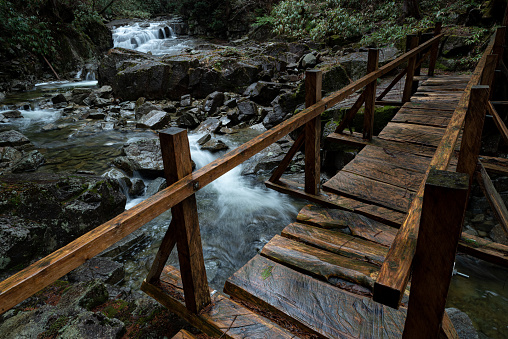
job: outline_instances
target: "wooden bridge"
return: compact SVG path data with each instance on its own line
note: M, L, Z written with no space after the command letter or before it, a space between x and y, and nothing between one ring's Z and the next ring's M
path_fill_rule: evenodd
M494 192L485 169L507 172L508 165L500 159L479 157L482 130L486 112L494 119L508 141L508 134L490 99L497 67L502 69L506 27L500 27L472 75L450 76L433 76L441 33L439 24L433 33L409 37L407 52L389 64L378 67L378 50L369 50L367 75L326 98L321 99L321 72L312 70L306 73L306 109L300 113L200 169L192 173L189 147L185 130L173 128L160 133L160 137L166 177L171 186L22 271L0 283L0 313L6 311L170 208L173 218L149 274L141 288L169 309L210 336L234 338L274 338L313 337L342 338L409 338L456 337L455 331L445 312L445 303L457 249L498 264L508 265L508 247L465 234L461 230L472 178L477 175L491 198L493 208L505 227L508 213ZM271 188L308 199L312 203L301 210L296 220L277 235L254 258L227 280L223 293L210 290L206 279L196 207L195 192L281 138L303 126L301 134L266 184ZM326 183L320 184L320 113L365 88L334 133L326 137L332 142L347 143L363 147L355 158ZM305 183L285 181L283 175L292 158L303 146L305 150ZM377 136L373 135L374 107L385 104L402 106L397 114ZM403 65L404 69L382 93L377 94L376 79ZM365 104L363 133L345 132L359 108ZM406 77L401 100L397 102L383 100L392 87ZM176 245L181 271L164 264ZM420 75L423 64L428 66L428 75ZM189 338L190 334L183 331L176 337Z

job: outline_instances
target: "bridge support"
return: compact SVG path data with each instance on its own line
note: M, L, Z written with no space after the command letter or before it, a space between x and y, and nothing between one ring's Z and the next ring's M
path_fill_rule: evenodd
M309 194L315 195L319 194L320 176L320 165L321 161L320 152L321 123L321 119L320 115L305 124L305 192ZM305 81L305 104L307 108L321 100L322 96L321 92L322 88L322 70L310 70L306 72Z

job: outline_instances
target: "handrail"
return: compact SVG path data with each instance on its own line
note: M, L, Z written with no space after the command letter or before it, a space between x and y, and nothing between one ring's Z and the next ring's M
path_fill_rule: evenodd
M491 54L494 46L493 40L487 48L474 71L458 104L432 159L417 193L410 206L408 214L403 224L400 228L382 266L374 288L374 300L394 308L398 308L410 276L413 259L415 252L422 210L422 205L426 180L431 170L446 170L454 154L454 150L468 111L472 87L479 83L489 54Z
M172 207L179 203L210 183L283 137L319 116L328 108L333 106L380 77L386 74L398 66L439 41L444 34L440 34L415 48L405 53L396 59L330 95L285 121L192 173L188 175L127 211L110 220L35 263L8 278L0 283L0 314L3 313L90 259Z

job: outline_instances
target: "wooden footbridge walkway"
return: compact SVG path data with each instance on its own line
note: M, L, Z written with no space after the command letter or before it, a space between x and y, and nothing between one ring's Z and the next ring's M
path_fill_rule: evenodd
M502 265L508 265L508 247L460 233L472 178L477 172L486 173L482 163L478 161L483 124L487 110L497 122L497 113L489 98L497 67L504 67L505 27L500 27L472 75L438 76L433 75L441 32L438 25L433 33L409 37L407 52L389 64L378 67L378 50L369 50L367 75L326 98L321 99L321 72L312 70L306 73L306 109L293 117L193 173L186 131L179 129L162 130L160 137L167 180L173 185L8 279L0 283L0 313L6 311L170 208L173 218L148 276L141 289L208 335L223 338L293 338L297 337L356 338L413 338L458 337L444 310L456 249ZM206 279L196 207L195 192L281 138L302 126L303 131L266 184L271 188L308 199L311 203L299 212L297 219L265 245L261 252L227 280L223 293L210 290ZM321 185L320 166L320 113L364 88L356 101L334 133L326 137L329 141L363 146L356 157L332 178ZM305 183L286 181L282 175L293 157L303 146L305 150ZM374 107L385 104L402 106L397 114L377 136L373 135ZM377 79L403 64L405 68L379 96L376 90ZM363 133L344 132L359 109L365 104ZM396 82L406 77L401 102L388 102L383 99ZM482 158L487 168L506 172L506 164L499 159ZM164 264L175 245L178 251L180 271ZM174 338L191 338L191 334L182 330ZM428 75L421 76L421 68L428 59ZM489 178L479 174L488 190ZM499 216L505 216L502 207L496 208Z

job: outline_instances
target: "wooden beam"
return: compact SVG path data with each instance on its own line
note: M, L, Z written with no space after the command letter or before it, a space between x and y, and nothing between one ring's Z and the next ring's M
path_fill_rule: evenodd
M474 177L474 173L476 169L479 154L481 146L481 139L483 128L489 93L489 86L483 85L479 85L471 87L471 94L468 111L465 118L464 128L457 166L457 172L469 174L470 180Z
M492 172L498 174L504 175L508 175L508 159L503 158L493 157L482 155L480 155L479 158L482 164L488 172Z
M501 26L497 28L494 40L493 54L497 54L500 63L503 59L505 44L506 30L506 26Z
M486 62L480 81L480 85L486 85L492 88L493 80L494 82L495 73L498 57L499 56L495 54L491 54L487 56L487 58ZM490 94L492 95L492 90Z
M419 228L424 189L423 183L411 205L406 219L400 228L394 241L384 262L374 288L374 300L393 307L397 308L403 295L405 289L410 276L411 267L415 251L418 232ZM471 88L479 82L488 55L492 50L492 44L490 44L483 55L474 71L470 80L458 104L450 122L435 152L426 175L428 175L430 169L446 170L454 153L454 149L462 129L470 100L471 92Z
M494 106L493 106L491 102L488 102L487 107L487 108L489 112L493 118L495 124L504 140L506 145L508 145L508 129L505 124L503 120L502 120Z
M205 267L197 211L197 205L195 195L191 195L172 208L172 222L176 236L176 241L185 297L185 303L187 308L194 313L198 313L211 302L208 285ZM192 173L192 167L189 144L186 130L179 128L170 128L159 133L165 175L169 183L173 183Z
M320 170L321 162L320 151L321 129L321 117L319 115L305 125L305 192L311 194L317 195L319 191L320 181ZM305 86L305 91L306 95L305 100L306 107L310 107L321 100L322 78L322 70L311 70L306 71Z
M363 91L361 95L358 98L354 105L349 109L340 123L335 130L335 133L342 133L346 127L350 126L354 117L360 108L361 108L365 101L365 91Z
M404 329L403 338L437 338L441 328L450 283L459 239L468 196L469 180L467 175L461 173L431 170L426 182L422 208L421 224L419 231L413 267L413 272L407 316Z
M150 270L145 280L153 284L158 282L161 274L164 268L168 258L175 246L177 241L176 237L176 233L175 226L172 220L165 234Z
M405 85L402 98L402 102L409 102L412 95L414 73L416 68L417 58L417 53L415 56L411 57L408 61ZM417 48L419 40L418 36L413 34L414 35L408 35L408 42L407 47L409 51Z
M400 72L392 81L383 91L376 99L377 101L381 101L397 83L406 75L407 69L406 67L405 69Z
M478 163L478 172L476 172L476 177L479 184L493 212L503 229L508 237L508 211L505 204L503 200L495 188L487 172L480 161Z
M327 108L333 106L365 86L374 80L386 74L442 37L442 34L417 48L402 55L398 58L347 86L244 144L231 151L160 192L150 197L134 207L91 231L0 283L0 314L6 311L50 284L131 233L202 188L289 133L297 129L321 114Z
M376 93L377 81L373 81L365 87L365 110L364 114L363 135L363 139L371 140L373 135L375 108ZM369 49L368 56L367 69L367 73L375 72L379 67L379 49Z
M276 183L280 178L291 162L296 153L299 151L303 144L305 139L305 134L303 131L294 142L279 165L274 171L272 175L268 181Z
M439 41L434 42L431 48L431 53L429 61L428 75L432 76L434 75L435 67L437 60L439 48L439 42L441 41L437 40ZM435 36L440 35L442 28L442 23L437 21L434 31Z

